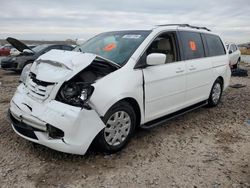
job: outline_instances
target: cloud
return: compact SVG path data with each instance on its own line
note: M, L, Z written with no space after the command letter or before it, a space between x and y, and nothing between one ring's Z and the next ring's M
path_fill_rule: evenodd
M207 27L218 33L221 33L224 39L228 41L241 42L250 41L249 29L250 23L250 5L248 0L212 0L203 2L196 0L192 0L186 1L182 0L178 1L154 0L155 1L148 0L140 1L128 0L124 1L110 0L94 0L85 2L78 0L73 0L69 1L63 0L52 0L54 1L45 0L41 1L37 0L13 0L9 1L2 1L0 9L0 38L5 38L8 36L12 36L23 39L56 39L61 40L69 38L88 38L93 35L105 31L123 29L142 28L164 23L187 23Z

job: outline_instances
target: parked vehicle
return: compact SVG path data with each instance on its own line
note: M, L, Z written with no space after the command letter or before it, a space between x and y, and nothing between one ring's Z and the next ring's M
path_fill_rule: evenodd
M7 44L5 45L0 48L0 56L6 56L10 55L10 51L13 47L11 45Z
M241 53L237 45L233 43L228 44L226 45L229 53L230 62L230 66L235 69L236 67L237 69L239 62L240 64L241 58Z
M73 47L69 45L49 44L45 44L39 45L31 49L31 48L19 41L15 39L11 38L7 38L7 41L19 51L22 52L17 56L10 56L3 59L2 58L1 64L1 68L5 70L9 70L17 72L21 72L25 65L26 66L28 64L32 64L38 57L47 52L53 49L68 50L70 50L69 51L73 49Z
M21 52L16 49L17 48L12 48L10 51L10 55L12 56L16 56L20 54ZM31 49L32 49L38 45L26 45Z
M133 30L109 32L98 35L79 46L73 51L52 50L38 58L29 69L24 70L21 76L22 81L10 103L10 117L14 131L19 135L30 141L38 143L59 151L77 154L85 154L91 143L104 151L111 153L119 151L127 144L136 127L147 129L163 123L168 119L204 105L213 106L218 105L223 91L228 87L231 74L228 55L224 45L219 36L202 27L196 27L184 24L158 26L152 29L144 30Z

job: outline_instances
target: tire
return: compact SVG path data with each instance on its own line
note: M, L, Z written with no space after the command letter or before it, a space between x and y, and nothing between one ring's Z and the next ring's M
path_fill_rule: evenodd
M208 101L208 106L210 107L214 107L218 105L220 101L223 90L223 84L221 79L217 78L212 87Z
M124 101L116 104L112 107L108 111L103 118L103 122L105 123L106 127L97 135L96 142L97 147L102 151L109 153L114 153L119 151L126 146L126 145L130 139L135 129L136 125L136 115L134 110L129 103L128 103Z
M17 74L21 74L22 70L15 70L13 71Z

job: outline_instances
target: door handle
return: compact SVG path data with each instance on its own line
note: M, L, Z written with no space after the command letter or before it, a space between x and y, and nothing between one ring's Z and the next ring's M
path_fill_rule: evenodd
M180 73L184 72L184 70L180 68L179 67L176 71L176 73Z
M193 71L191 70L196 70L196 67L192 66L191 67L190 65L189 70Z
M194 66L193 68L189 68L189 70L196 70L196 68Z

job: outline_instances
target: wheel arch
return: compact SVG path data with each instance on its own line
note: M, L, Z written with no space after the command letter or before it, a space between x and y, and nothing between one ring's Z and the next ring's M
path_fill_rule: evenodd
M224 88L224 80L222 76L220 76L215 80L219 79L222 83L222 88Z
M131 97L125 97L127 98L123 98L118 101L111 106L107 111L113 107L113 106L119 104L117 103L126 102L131 105L131 106L134 110L136 115L136 127L139 127L141 123L141 110L139 104L136 100L137 99L135 99Z
M141 120L141 112L140 107L138 103L134 98L129 97L127 98L122 99L122 101L125 101L129 103L135 111L136 115L136 127L140 126Z

